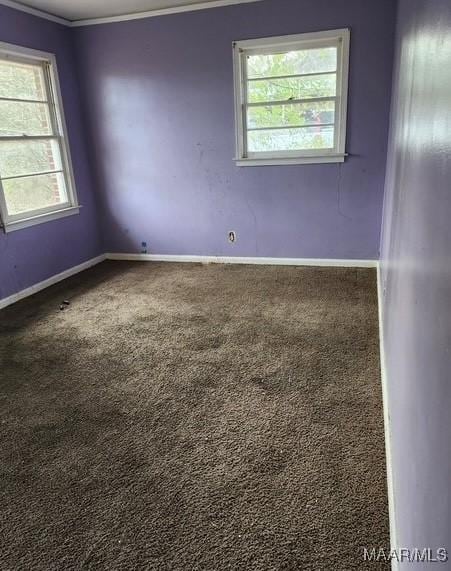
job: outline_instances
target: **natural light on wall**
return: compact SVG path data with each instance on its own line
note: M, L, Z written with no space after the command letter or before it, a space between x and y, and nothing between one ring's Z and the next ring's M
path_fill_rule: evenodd
M3 226L6 230L16 229L78 211L71 171L54 60L52 55L7 45L1 43L0 48L0 207Z
M234 42L237 161L238 165L284 164L318 162L342 162L345 157L346 118L349 50L349 30L336 30L326 32Z

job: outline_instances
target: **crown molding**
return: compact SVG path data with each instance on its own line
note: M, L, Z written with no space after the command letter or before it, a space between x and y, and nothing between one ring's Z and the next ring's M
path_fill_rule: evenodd
M12 0L0 0L0 4L13 9L44 19L67 26L71 26L72 22L64 18L53 15L41 10L30 7L23 4L19 2Z
M150 10L142 12L132 13L115 16L72 21L70 25L73 27L88 26L92 25L110 23L147 18L200 10L220 7L238 4L261 1L263 0L216 0L209 2L200 2L193 4L154 10Z
M194 4L180 6L134 13L128 13L116 16L76 20L72 21L25 5L14 0L0 0L0 4L41 18L45 19L70 27L79 27L118 22L141 19L193 11L246 3L262 1L263 0L216 0L209 2L198 2Z

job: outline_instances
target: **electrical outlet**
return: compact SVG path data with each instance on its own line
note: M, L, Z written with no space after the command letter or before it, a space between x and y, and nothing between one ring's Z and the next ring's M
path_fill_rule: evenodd
M237 239L236 232L234 231L230 231L228 234L228 241L231 243L235 243Z
M142 243L141 241L141 252L142 254L146 254L147 252L147 242L143 241Z

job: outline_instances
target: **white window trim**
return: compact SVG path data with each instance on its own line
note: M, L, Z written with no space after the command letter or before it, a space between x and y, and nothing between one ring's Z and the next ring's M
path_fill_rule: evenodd
M233 43L234 86L235 96L236 153L235 160L237 166L290 165L294 164L337 163L344 162L347 155L345 151L347 114L350 33L350 29L338 29L328 31L237 41ZM247 134L246 107L246 87L247 83L245 59L248 54L275 53L278 49L298 49L327 46L338 45L335 138L334 148L329 150L315 150L248 153L246 149Z
M0 178L0 221L4 231L9 232L65 217L79 213L81 207L78 202L73 169L70 153L69 142L67 131L56 59L54 54L3 42L0 42L0 56L35 61L48 64L48 77L45 73L46 88L50 99L49 105L51 120L55 122L61 155L63 174L65 179L68 202L50 207L9 216ZM34 137L26 137L31 140Z

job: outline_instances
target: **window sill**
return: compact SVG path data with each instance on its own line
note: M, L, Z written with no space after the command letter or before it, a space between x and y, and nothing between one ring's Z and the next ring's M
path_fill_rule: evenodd
M347 155L345 154L340 154L332 155L322 155L308 156L279 158L247 158L235 159L236 166L242 167L255 166L288 165L309 164L332 163L343 163Z
M79 214L80 206L73 206L67 208L42 214L19 220L5 223L3 225L4 232L7 233L43 223L73 215Z

